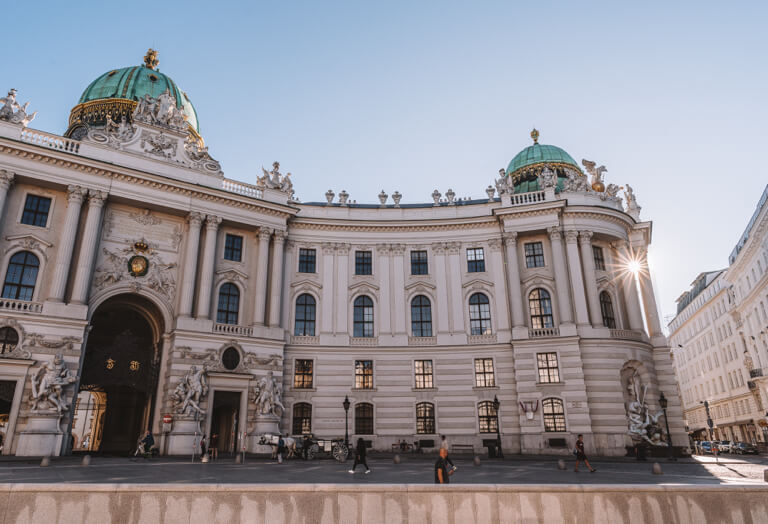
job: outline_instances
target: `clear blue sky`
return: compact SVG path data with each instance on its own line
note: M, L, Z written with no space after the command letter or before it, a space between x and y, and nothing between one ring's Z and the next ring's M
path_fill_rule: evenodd
M481 197L499 169L530 142L529 133L534 124L541 132L540 142L559 145L579 161L585 157L608 166L607 181L634 186L644 218L655 221L651 263L663 315L674 313L674 301L699 272L724 267L767 181L765 158L768 133L768 69L766 65L768 5L764 2L439 2L120 2L42 2L3 26L0 89L17 87L20 100L40 112L32 127L58 133L65 131L69 110L93 78L113 68L139 64L148 46L159 50L160 67L186 91L196 107L204 138L229 178L253 182L261 166L280 160L283 170L292 172L297 195L302 201L323 200L326 189L347 190L359 202L374 202L380 189L404 193L403 202L429 202L431 190L453 188L459 196Z

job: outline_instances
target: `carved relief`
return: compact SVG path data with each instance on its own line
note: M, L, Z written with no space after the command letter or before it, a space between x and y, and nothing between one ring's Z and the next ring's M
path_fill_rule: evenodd
M151 214L151 212L148 208L139 213L129 213L130 218L142 225L148 226L152 226L160 224L162 222L161 219Z
M130 246L118 251L113 251L103 248L105 260L96 270L93 284L95 289L100 290L110 285L130 279L134 288L137 292L144 285L160 293L172 301L176 289L175 274L176 263L167 263L149 246L144 242L146 248L142 250L136 247L143 242L139 241ZM148 264L146 274L133 276L129 273L128 260L139 252L143 253L147 258Z

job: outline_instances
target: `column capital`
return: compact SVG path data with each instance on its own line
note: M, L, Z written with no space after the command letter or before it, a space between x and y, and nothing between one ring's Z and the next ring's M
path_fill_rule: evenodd
M505 232L503 233L502 234L502 239L505 245L510 246L516 246L517 242L518 233L516 232Z
M274 230L274 242L277 244L283 244L285 241L287 237L287 232L284 230L276 230L278 229Z
M579 243L582 244L587 244L587 245L591 244L591 240L593 236L593 232L589 231L580 231L579 234Z
M560 240L561 238L561 231L560 227L556 226L551 227L547 228L547 231L551 240L555 241L556 240Z
M82 203L82 202L88 191L84 188L80 186L74 185L69 185L67 188L67 199L69 203Z
M577 242L578 238L578 231L572 230L567 230L566 232L565 230L565 235L566 243L570 244L574 244Z
M222 221L222 217L214 215L206 215L206 230L217 230L219 226Z
M390 247L391 252L393 255L400 256L404 255L405 250L406 248L404 244L391 244Z
M258 232L257 235L259 239L259 240L264 241L264 240L268 241L272 235L273 230L269 228L265 227L261 227Z
M501 250L501 246L502 242L501 239L497 238L492 238L487 241L489 246L489 249L493 252L497 252Z
M192 226L197 227L201 227L203 221L206 216L202 213L193 211L188 214L187 219L188 223Z
M350 246L347 244L338 243L335 247L337 255L346 256L348 255L350 250Z
M382 255L386 255L390 253L390 245L386 244L377 244L376 246L376 250L378 254Z
M109 192L95 189L88 189L89 205L91 207L99 207L103 206L108 196L108 193Z
M445 247L448 253L452 255L456 255L460 253L461 246L461 242L450 242L445 244Z
M446 250L446 244L444 243L435 243L433 244L432 245L432 250L434 254L439 255L444 255Z
M7 190L13 183L15 177L15 173L8 171L4 169L0 169L0 188Z

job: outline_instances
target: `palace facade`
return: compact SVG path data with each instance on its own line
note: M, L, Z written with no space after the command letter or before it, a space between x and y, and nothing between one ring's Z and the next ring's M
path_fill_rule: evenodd
M252 185L227 178L203 142L196 113L186 93L157 68L157 53L149 52L142 65L108 71L91 83L71 112L67 131L62 137L27 127L32 118L11 92L0 104L0 276L4 279L0 304L0 420L4 455L54 455L78 451L129 453L143 429L152 428L162 454L189 454L199 433L219 433L221 449L258 451L260 434L277 431L296 436L308 433L325 438L362 437L382 451L403 440L430 448L445 433L453 445L478 450L500 438L505 453L567 453L580 432L592 454L623 455L635 439L666 441L666 430L652 430L641 418L658 412L660 393L668 399L667 416L674 446L687 446L669 349L663 334L646 261L652 231L627 184L623 202L617 185L603 182L603 167L583 160L587 173L561 148L532 141L482 191L484 198L464 199L435 190L425 204L401 204L401 194L380 194L378 203L360 204L330 190L319 203L295 200L292 181L276 163ZM259 400L273 376L277 394L266 406Z

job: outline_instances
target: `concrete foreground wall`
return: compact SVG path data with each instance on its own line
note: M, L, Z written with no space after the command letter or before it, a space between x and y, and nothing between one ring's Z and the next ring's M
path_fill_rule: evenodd
M652 485L618 486L533 485L521 486L499 485L454 485L438 488L432 485L284 485L151 485L88 484L80 485L44 484L0 484L0 523L90 523L97 524L120 523L206 524L223 523L367 523L507 523L560 522L634 524L768 523L768 486L660 486Z

